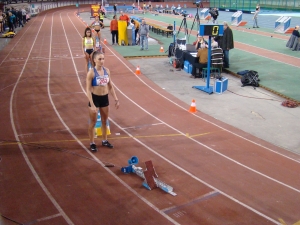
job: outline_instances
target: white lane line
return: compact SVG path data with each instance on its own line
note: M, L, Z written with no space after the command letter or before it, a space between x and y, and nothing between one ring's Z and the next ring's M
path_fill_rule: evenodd
M164 123L157 123L153 124L147 124L134 126L128 127L124 127L121 129L135 129L145 127L153 126L160 125L164 125Z
M50 78L51 80L50 73L50 66L49 65L49 67L48 76L48 94L50 101L57 116L61 122L65 127L70 134L77 142L82 148L86 150L89 155L98 163L112 176L116 179L124 186L135 195L139 198L146 204L161 215L162 216L174 224L179 225L179 223L167 215L163 212L157 207L145 198L138 193L131 187L122 180L101 162L94 154L90 152L90 150L86 148L83 144L77 137L70 129L64 121L60 115L52 99L52 97L50 87ZM62 25L65 36L69 50L72 56L72 54L71 49L65 29L65 27L62 20L61 14L60 13L61 25ZM79 81L80 82L79 76L74 59L72 59L72 62L77 76ZM80 83L80 87L81 86L84 93L86 93L84 89ZM69 19L73 25L74 26L73 22L72 21L68 16ZM49 64L50 65L50 60L49 59Z
M276 154L281 156L298 163L300 164L300 161L287 156L274 150L264 146L258 143L244 137L227 129L204 118L199 116L196 114L191 114L196 117L225 131L244 140L263 148ZM120 58L113 52L108 48L107 48L115 57L115 58L119 60L119 62L123 64L132 74L134 74L137 79L154 92L165 99L177 106L185 111L187 109L179 105L175 102L163 95L143 81L140 77L135 75L135 71L131 70L122 60L121 58ZM78 34L80 35L77 29L77 28L73 25L77 31ZM105 45L106 47L108 46L106 45Z
M196 180L205 185L209 187L215 191L218 192L234 202L241 205L249 210L266 219L276 224L281 224L277 222L277 221L266 215L253 208L231 196L232 195L227 194L224 192L213 186L201 179L191 173L178 165L174 163L167 158L160 154L150 147L142 142L138 139L125 130L123 131L130 137L150 151L154 154L165 160L167 162L173 166L186 174ZM110 121L114 123L120 129L122 129L115 121L110 118Z
M161 210L164 211L166 213L170 213L174 211L179 209L180 208L189 206L204 200L206 200L212 197L216 196L221 193L216 191L213 191L209 192L201 196L199 196L199 197L188 202L184 203L183 204L170 207L163 209Z
M288 65L299 68L300 67L300 63L298 63L298 66L285 62L283 62L279 60L274 59L266 56L260 55L254 52L242 49L238 49L238 50L246 52L252 54L256 55L260 57L266 58L270 60L278 62L282 64ZM292 57L296 59L300 59L297 57L291 56L281 53L276 52L271 50L269 50L259 47L243 43L235 41L236 42L240 44L246 45L252 48L252 49L255 48L262 49L260 50L266 51L270 54L275 54L273 53L280 54L283 56L287 56Z
M16 89L24 72L26 66L30 55L33 50L35 44L41 29L47 15L48 14L46 14L43 19L37 32L25 62L18 78L15 84L11 94L10 103L10 119L12 127L13 132L18 145L21 152L27 164L35 178L47 196L56 208L68 223L68 224L72 225L73 224L71 220L69 219L60 206L53 197L40 178L38 174L31 163L22 145L17 132L14 120L13 105L13 101Z
M280 224L277 221L260 212L253 208L243 203L229 195L225 193L211 185L195 176L189 172L178 165L174 163L157 152L145 144L125 130L122 129L115 121L110 118L111 121L118 127L122 130L129 136L135 140L143 146L172 165L182 171L196 180L204 184L222 194L233 201L243 206L253 212L271 221L276 224ZM207 146L192 138L190 138L190 139L203 146L224 157L238 164L252 171L268 178L268 179L273 179L269 177L242 164L216 151L208 146ZM127 96L119 89L115 86L116 88L121 94L147 114L160 121L172 129L183 135L185 135L180 131L167 124L144 109ZM134 73L120 58L115 55L119 60L121 62L133 73ZM75 29L78 30L77 29L73 23L72 23ZM274 179L272 180L276 182L277 180ZM296 191L300 192L300 190L295 189L297 190ZM76 70L76 66L74 65L74 66ZM284 184L280 182L280 183L284 185L286 184ZM166 98L165 96L162 97ZM290 186L287 185L289 188ZM114 54L113 51L112 54ZM79 141L77 138L76 139Z

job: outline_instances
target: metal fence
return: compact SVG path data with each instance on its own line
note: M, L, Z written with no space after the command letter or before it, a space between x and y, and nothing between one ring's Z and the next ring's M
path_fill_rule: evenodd
M296 10L300 10L300 0L210 0L210 6L212 7L216 7L222 9L235 10L250 11L254 11L257 4L260 4L261 9L285 10L291 10L295 11Z

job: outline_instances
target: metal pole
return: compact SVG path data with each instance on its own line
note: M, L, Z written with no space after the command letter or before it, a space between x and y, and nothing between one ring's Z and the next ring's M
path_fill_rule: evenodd
M176 34L175 36L176 32L176 26L175 28L176 24L176 21L174 21L174 25L173 34L174 48L175 46L176 36L175 38Z
M208 43L208 55L207 70L207 75L206 88L208 89L210 88L209 83L210 85L210 72L211 56L211 36L209 36Z

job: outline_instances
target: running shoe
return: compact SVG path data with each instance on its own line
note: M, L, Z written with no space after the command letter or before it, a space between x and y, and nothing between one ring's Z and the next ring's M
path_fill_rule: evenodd
M105 146L109 148L113 148L113 145L111 144L106 140L107 141L102 141L102 146Z
M91 144L90 146L90 150L93 152L97 152L97 146L95 144Z

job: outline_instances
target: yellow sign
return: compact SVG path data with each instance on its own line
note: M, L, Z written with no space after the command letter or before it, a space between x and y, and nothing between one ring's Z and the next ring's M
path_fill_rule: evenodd
M95 5L91 5L91 17L95 17L99 16L100 6L101 5L96 4Z

